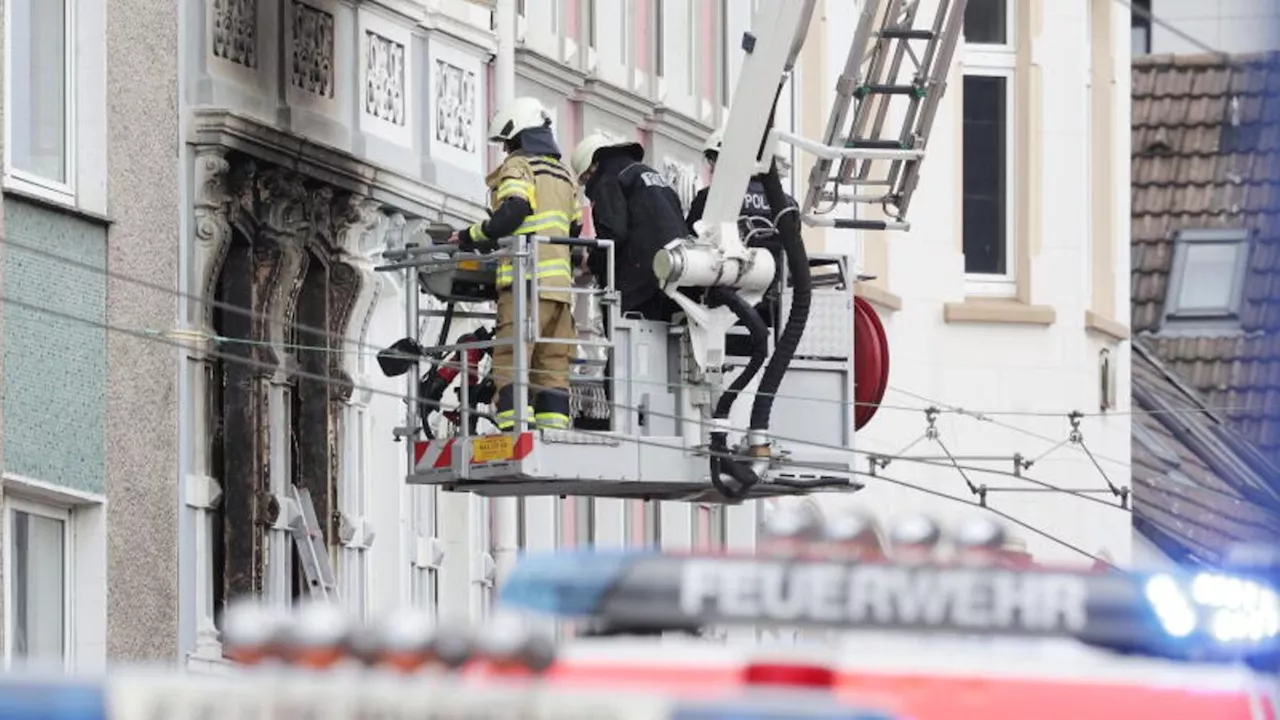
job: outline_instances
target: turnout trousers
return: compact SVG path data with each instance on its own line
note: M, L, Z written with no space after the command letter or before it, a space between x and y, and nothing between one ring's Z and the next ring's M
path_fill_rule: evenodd
M570 303L543 298L538 300L538 335L543 338L567 341L554 343L525 343L528 378L528 397L534 401L525 411L526 422L531 419L540 428L569 428L570 420L569 369L577 335L574 327ZM512 430L515 423L514 398L514 348L511 344L494 346L492 375L497 387L496 420L500 431ZM512 293L508 287L498 294L497 309L496 340L510 340L517 330Z

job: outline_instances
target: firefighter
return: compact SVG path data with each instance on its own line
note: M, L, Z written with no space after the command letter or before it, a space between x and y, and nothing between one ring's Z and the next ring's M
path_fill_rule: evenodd
M670 321L679 307L663 293L652 270L653 258L662 247L672 240L687 235L679 196L657 170L643 163L644 149L638 142L598 132L585 138L573 152L570 163L592 206L592 218L597 236L615 241L615 284L621 295L622 312L637 313L649 320ZM606 278L605 253L595 252L588 258L589 268L599 278Z
M463 250L484 252L496 249L496 240L507 236L533 234L556 237L575 236L578 232L577 187L570 172L563 166L547 113L537 99L522 96L495 114L489 127L489 141L502 144L506 155L500 166L485 178L490 197L491 217L457 233L455 240ZM526 411L540 428L566 428L570 425L569 368L573 345L565 342L528 344L529 394L535 401ZM536 244L535 265L540 291L538 299L539 337L571 341L577 338L572 319L570 287L572 283L571 252L567 245ZM515 423L513 376L514 349L510 344L494 346L492 372L497 387L496 418L500 432L512 429ZM514 273L511 258L504 258L497 268L496 286L498 290L496 340L511 340L518 319L513 316L512 286Z

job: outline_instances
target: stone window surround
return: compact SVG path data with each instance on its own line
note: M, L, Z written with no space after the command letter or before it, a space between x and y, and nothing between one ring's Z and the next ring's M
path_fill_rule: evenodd
M195 155L194 214L193 292L211 297L217 282L219 259L231 237L223 183L230 166L225 155L234 152L332 187L337 195L349 196L350 219L341 242L357 272L373 275L372 263L359 249L369 247L368 233L377 233L389 224L404 226L407 217L438 219L461 226L485 216L483 206L395 172L372 166L348 155L273 128L265 124L225 110L197 110L193 119L194 128L190 142ZM194 535L181 560L193 563L194 586L182 590L196 595L182 606L192 608L181 622L196 629L195 646L188 648L188 667L210 670L223 668L221 648L213 621L211 531L212 511L221 502L223 491L208 464L208 455L197 450L183 460L185 480L179 487L183 505L193 514ZM364 517L344 518L344 524L359 530L350 539L333 537L330 541L345 550L361 551L374 530ZM361 337L374 304L371 292L362 289L352 311L347 334ZM184 430L199 438L204 410L204 389L197 387L193 394L197 407L184 407ZM183 320L187 330L209 332L207 316L197 312ZM188 355L191 361L203 363L209 348L194 344ZM353 393L346 403L354 408L367 400L362 393ZM346 504L348 498L339 491L339 503ZM197 384L205 374L194 372Z

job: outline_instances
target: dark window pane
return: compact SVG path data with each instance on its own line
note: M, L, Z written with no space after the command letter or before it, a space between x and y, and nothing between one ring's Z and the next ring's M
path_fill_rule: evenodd
M964 38L966 43L1003 45L1008 43L1007 14L1008 0L969 0L965 10L964 27Z
M1003 77L965 76L963 87L963 210L962 234L966 274L1003 274L1007 272L1007 230L1006 219L1008 183L1006 169L1007 151L1007 79Z
M1131 29L1131 53L1136 56L1150 54L1150 39L1151 31L1149 27L1133 26Z

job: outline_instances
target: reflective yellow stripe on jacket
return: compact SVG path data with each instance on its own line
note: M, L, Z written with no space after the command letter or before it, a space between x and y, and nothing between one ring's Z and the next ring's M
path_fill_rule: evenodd
M516 231L517 235L540 235L558 237L564 237L570 235L571 225L570 214L560 210L550 210L529 215ZM567 283L572 281L572 268L569 258L554 258L538 261L536 273L539 283L555 279L564 279ZM510 286L514 281L514 268L510 259L505 259L497 269L496 283L499 288Z

